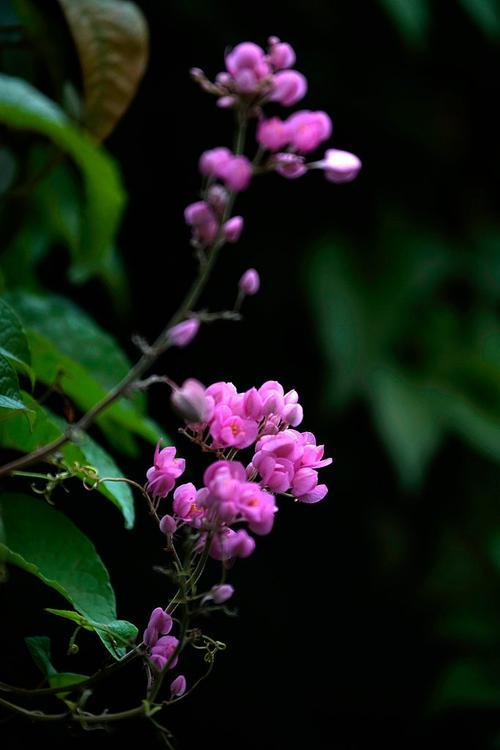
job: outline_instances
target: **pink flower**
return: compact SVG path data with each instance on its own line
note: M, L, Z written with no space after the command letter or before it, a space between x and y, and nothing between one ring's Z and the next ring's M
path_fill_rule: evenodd
M290 488L294 475L294 466L293 462L285 458L278 458L274 455L266 451L260 450L254 456L252 460L252 465L259 473L265 485L275 492L285 492Z
M199 492L191 482L178 486L174 493L172 506L175 514L184 521L195 528L200 527L205 514L205 510L199 503Z
M168 333L168 337L172 345L182 347L187 346L194 338L199 331L200 323L198 319L194 318L190 318L185 320L169 329Z
M258 273L255 269L251 268L244 273L240 279L239 283L239 287L242 292L246 295L250 296L255 294L259 291L260 285L260 278Z
M214 418L210 427L210 433L216 444L227 447L232 446L239 449L246 448L254 442L257 436L258 430L257 424L254 420L244 419L233 413L230 407L224 404L215 407Z
M302 422L303 418L303 409L301 405L297 403L290 403L285 405L282 412L282 416L283 420L293 427L298 426Z
M263 401L263 411L264 415L276 414L281 416L285 403L284 400L284 390L280 383L276 381L268 381L263 384L259 390L259 394Z
M300 502L304 503L311 504L321 501L325 497L328 492L328 487L324 484L318 485L308 493L297 498Z
M194 379L188 379L183 383L182 387L174 389L171 396L171 402L178 414L188 422L196 423L205 421L209 410L209 406L205 392L204 386L198 381Z
M295 179L302 176L307 172L307 168L304 163L304 157L299 155L285 152L281 152L274 155L272 162L275 171L282 176L288 179Z
M155 646L160 635L167 635L171 630L173 623L171 616L160 607L156 607L151 613L148 625L143 635L144 644L149 647Z
M175 447L168 446L160 450L160 443L158 443L155 450L154 459L154 466L147 470L147 480L148 478L147 490L153 497L160 498L165 498L173 488L177 478L185 471L185 460L181 458L175 458L176 452Z
M209 593L204 598L202 602L213 600L215 604L221 604L231 598L234 592L233 586L229 584L223 584L219 585L213 586Z
M223 403L227 404L237 393L235 386L233 384L220 381L213 384L206 389L206 395L213 398L215 405Z
M255 542L249 534L243 529L236 531L225 526L220 532L214 536L210 546L210 554L212 558L217 560L226 561L232 558L245 558L252 554L255 548Z
M242 412L245 417L259 422L263 415L263 408L262 399L259 393L255 387L254 387L245 392L242 401Z
M191 226L199 225L205 223L214 219L214 215L210 206L204 201L198 201L187 206L184 212L184 217L187 224Z
M274 519L274 515L277 510L274 496L267 492L263 491L257 483L250 482L246 482L242 488L238 498L238 508L244 520L248 522L250 529L255 533L262 535L268 534L272 528Z
M163 670L169 661L169 669L174 669L178 661L178 655L172 656L178 647L179 643L178 639L173 636L167 635L158 639L157 643L151 648L150 660L159 671Z
M360 170L362 165L360 159L352 153L336 149L330 149L326 151L323 161L317 163L317 166L323 169L328 180L335 183L342 183L349 182L355 179Z
M171 698L180 697L185 693L187 685L185 675L178 675L172 682L170 686L170 692Z
M239 192L245 190L250 184L252 173L252 166L250 161L245 156L241 155L235 156L231 155L230 159L221 164L217 171L217 176L221 178L229 189L235 192Z
M266 60L264 51L256 44L249 42L245 42L237 45L226 57L226 65L227 69L232 76L235 82L237 90L241 93L245 94L254 92L258 87L259 82L270 74L270 68Z
M269 150L274 151L283 148L289 143L290 139L289 130L286 124L278 117L272 117L272 118L260 120L257 127L256 138L260 145Z
M224 166L232 157L231 151L225 147L218 147L204 152L201 156L199 162L199 168L202 175L210 177L219 177L221 170Z
M282 42L276 38L271 38L270 42L270 48L268 56L272 66L277 70L279 69L290 68L295 62L296 56L294 51L290 44Z
M185 210L184 214L186 223L192 227L193 237L199 242L205 244L210 244L216 238L219 227L218 221L211 207L205 201L199 201L189 205Z
M331 136L332 128L332 123L330 118L326 113L321 111L313 112L305 110L292 114L288 119L286 124L289 135L289 141L291 146L296 150L303 153L308 153L315 150L319 145Z
M284 70L275 74L273 78L273 86L269 98L272 101L276 101L280 103L284 106L291 106L301 100L307 92L307 81L302 74L294 70Z
M223 234L226 240L230 243L235 243L239 240L241 233L243 229L244 221L241 216L235 216L228 220L223 226Z
M209 488L212 483L219 476L226 474L232 478L240 482L246 481L246 473L242 463L235 461L223 461L216 461L207 468L204 474L203 480L205 485Z

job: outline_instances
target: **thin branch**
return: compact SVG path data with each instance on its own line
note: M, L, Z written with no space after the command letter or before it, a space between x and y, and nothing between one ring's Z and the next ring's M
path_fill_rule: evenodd
M224 238L220 237L215 241L205 266L202 268L183 302L151 347L146 351L142 355L126 376L100 401L96 404L73 425L68 428L62 436L48 444L33 451L0 467L0 477L24 468L47 457L59 449L69 441L78 440L78 436L88 428L98 416L120 397L128 392L133 386L152 365L171 345L168 335L170 329L185 318L190 309L196 304L207 282L221 248L224 243Z

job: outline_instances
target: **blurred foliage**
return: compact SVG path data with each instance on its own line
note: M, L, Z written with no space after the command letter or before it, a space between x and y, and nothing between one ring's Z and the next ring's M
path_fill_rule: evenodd
M498 315L500 296L500 230L487 229L461 246L454 246L443 237L416 233L410 222L392 216L381 228L369 263L356 261L357 250L344 241L327 242L317 250L310 267L311 298L316 308L323 350L332 369L328 393L332 406L340 407L356 397L365 399L370 406L375 424L404 486L411 489L419 487L446 434L454 433L494 461L500 461L500 321Z
M95 405L126 375L132 365L112 335L101 329L87 313L43 283L40 268L49 255L64 247L69 257L68 283L81 285L96 277L118 305L127 304L127 285L116 250L116 238L126 200L119 169L100 142L111 133L132 101L144 72L148 56L148 30L143 16L136 4L119 0L62 0L43 9L30 0L13 0L0 7L0 136L0 223L0 438L3 452L28 453L61 438L78 416ZM117 619L114 594L107 571L92 544L68 519L39 498L3 492L0 498L0 564L4 572L6 563L23 568L60 593L76 610L54 612L96 633L113 656L118 659L138 632L132 624ZM87 435L71 434L71 440L45 459L51 472L23 474L38 481L31 489L51 503L54 488L74 486L74 478L104 495L122 512L127 529L135 523L131 487L119 479L123 474L103 446ZM137 454L137 437L155 443L161 430L147 417L145 396L137 392L117 401L95 421L108 443L123 454ZM67 679L54 671L47 651L41 666L50 684ZM76 72L75 60L80 61L81 77Z
M405 40L412 45L420 45L426 42L432 25L433 7L432 0L380 0L380 4L392 20ZM485 34L491 38L500 39L500 6L497 0L459 0L460 5L470 18L481 30Z

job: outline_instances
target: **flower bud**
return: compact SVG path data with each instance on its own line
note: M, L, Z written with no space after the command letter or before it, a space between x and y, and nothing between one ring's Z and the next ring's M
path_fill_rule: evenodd
M182 387L173 390L171 397L171 402L177 413L187 422L192 422L196 423L205 421L208 403L206 399L204 386L198 381L194 379L188 379L183 383Z
M198 201L187 206L184 212L184 217L187 224L191 226L197 226L214 220L214 215L210 206L204 201Z
M325 154L324 160L317 164L325 171L325 177L330 181L336 183L342 183L349 182L355 179L361 168L361 161L357 156L349 152L337 149L328 149Z
M223 229L223 233L226 240L230 243L235 243L239 240L244 224L244 219L240 216L235 216L230 219L224 224Z
M179 697L185 693L186 689L186 678L182 675L177 676L172 682L170 686L170 691L171 697Z
M168 332L168 337L171 344L175 346L183 347L188 345L194 338L198 332L200 325L199 320L194 318L190 318L172 327Z
M260 285L260 278L258 273L255 269L251 268L244 273L240 279L239 283L239 287L241 291L246 295L251 296L255 294L259 291Z
M212 587L210 594L215 604L221 604L231 598L234 592L234 587L229 584L222 584Z
M290 44L282 42L273 43L269 52L269 59L274 68L277 69L290 68L295 63L296 57L295 53Z
M176 532L177 526L175 519L170 515L167 514L161 518L159 526L161 531L168 536L171 536Z
M276 101L280 103L284 106L291 106L303 98L307 91L307 81L302 74L294 70L285 70L275 74L273 80L273 88L269 97L271 101Z

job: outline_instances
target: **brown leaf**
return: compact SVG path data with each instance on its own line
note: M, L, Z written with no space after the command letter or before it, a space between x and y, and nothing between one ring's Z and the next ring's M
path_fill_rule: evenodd
M148 27L142 12L134 3L127 0L59 0L76 45L81 65L85 100L84 122L89 131L99 140L105 139L111 132L130 104L145 71L148 58Z

